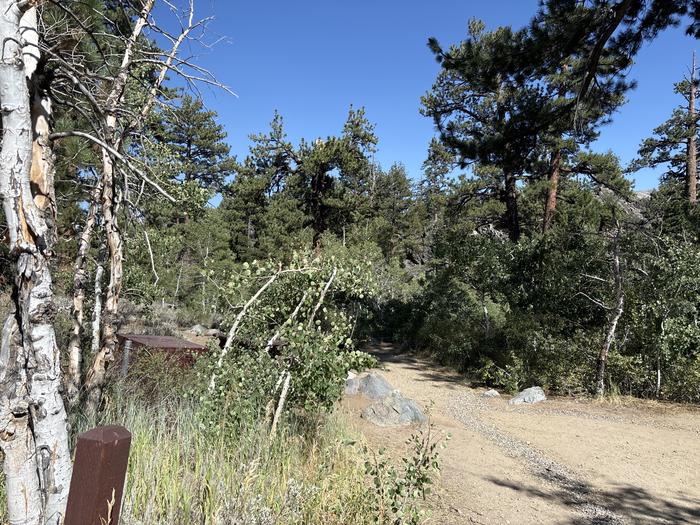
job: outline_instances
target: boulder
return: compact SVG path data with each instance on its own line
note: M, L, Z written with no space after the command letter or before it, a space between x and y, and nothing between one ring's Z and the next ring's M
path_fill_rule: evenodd
M210 328L212 329L205 329L201 335L207 336L210 337L219 337L221 334L219 330L215 328Z
M207 329L206 327L200 324L197 324L193 326L188 330L192 333L200 336L204 334Z
M345 395L362 395L370 399L380 399L389 394L393 390L391 386L382 376L375 372L371 372L360 376L350 377L346 380L345 387Z
M352 395L350 396L358 395L359 391L359 378L354 375L348 377L345 382L344 393L346 395Z
M481 394L481 397L488 398L493 398L500 397L500 393L494 389L489 389Z
M361 416L376 425L381 426L400 426L426 422L426 418L419 406L413 400L405 398L398 390L394 390L380 400L373 403L367 407L362 411Z
M526 403L527 404L532 404L540 402L546 400L546 397L542 388L537 386L533 386L522 391L513 398L509 400L509 404L514 405Z

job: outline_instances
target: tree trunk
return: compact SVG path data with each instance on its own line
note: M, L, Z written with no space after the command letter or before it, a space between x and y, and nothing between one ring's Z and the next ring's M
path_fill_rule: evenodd
M506 221L509 232L510 239L514 242L518 242L520 235L519 213L518 211L517 194L516 177L511 173L505 173L505 193L504 197L506 206Z
M74 265L72 324L72 330L68 348L68 374L66 382L67 399L70 407L74 408L79 402L79 394L82 381L81 367L82 359L81 341L84 323L84 310L85 290L88 275L87 270L88 254L90 247L92 234L94 229L101 190L100 184L96 183L83 228L78 243L78 249Z
M13 293L13 310L4 324L0 354L0 446L3 450L9 522L13 524L60 523L64 514L71 473L66 412L61 395L61 370L53 323L55 315L50 264L55 236L54 162L49 139L51 105L36 68L38 61L37 13L32 4L10 0L0 0L0 39L3 43L0 65L0 100L2 104L2 149L0 153L0 188L8 229L11 253L17 269Z
M481 297L481 303L483 316L484 332L484 337L488 339L491 333L490 320L488 309L485 300L485 296L482 292Z
M556 209L558 188L560 176L561 150L557 149L553 154L550 169L548 193L546 202L542 226L542 232L545 233L551 228L555 214Z
M693 59L691 72L688 115L691 124L690 131L687 142L687 161L686 165L687 171L687 178L686 182L687 186L688 198L691 205L697 204L697 152L696 137L697 131L695 123L696 115L695 59L695 55L693 52Z
M620 265L619 242L619 230L613 240L613 271L614 277L616 302L615 306L611 312L605 338L598 355L596 375L596 397L602 397L605 393L605 369L610 348L615 335L617 325L623 313L624 307L624 293L622 283L622 278Z
M91 350L91 354L93 357L99 352L101 338L100 335L102 304L102 279L104 272L104 268L102 264L98 263L95 271L94 292L94 304L92 322Z
M118 198L115 194L115 172L113 160L108 152L103 150L102 175L102 214L106 236L109 256L109 281L102 316L102 338L100 351L96 354L85 381L85 389L87 396L85 404L86 412L92 418L97 414L102 395L102 389L105 383L107 368L114 359L114 355L117 343L116 337L118 316L118 303L121 290L123 275L123 246L121 234L117 221Z
M96 416L102 397L102 390L105 383L108 366L113 361L117 342L116 338L118 315L118 306L123 276L123 243L117 220L120 197L116 190L116 176L115 161L111 153L102 148L102 193L101 197L102 213L109 255L110 275L102 316L102 338L100 351L94 356L93 362L86 376L85 389L87 396L85 404L86 413L92 418ZM135 22L133 30L126 43L118 73L115 78L105 102L104 112L106 116L104 124L109 136L107 141L114 151L119 151L123 144L117 133L117 118L118 110L124 99L126 87L133 60L133 55L136 44L148 22L155 0L145 0L139 16ZM147 111L152 101L148 100L143 111Z

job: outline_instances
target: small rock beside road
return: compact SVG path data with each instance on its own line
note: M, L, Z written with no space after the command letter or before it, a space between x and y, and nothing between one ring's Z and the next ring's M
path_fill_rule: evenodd
M534 404L546 400L545 394L542 388L538 386L533 386L522 391L514 397L507 402L511 405L526 404Z

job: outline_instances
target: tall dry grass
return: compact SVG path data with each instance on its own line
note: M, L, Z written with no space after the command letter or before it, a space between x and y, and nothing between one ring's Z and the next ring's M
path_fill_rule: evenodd
M234 436L221 436L202 429L195 402L179 396L164 397L156 402L125 391L111 391L107 406L98 424L122 424L132 432L132 441L120 523L127 525L181 525L204 524L210 525L335 524L360 524L373 522L366 487L361 449L354 445L355 437L341 415L331 414L313 422L297 420L283 422L274 441L269 439L269 424L251 421ZM4 493L0 484L0 523L6 523ZM78 423L75 434L87 427L84 423Z

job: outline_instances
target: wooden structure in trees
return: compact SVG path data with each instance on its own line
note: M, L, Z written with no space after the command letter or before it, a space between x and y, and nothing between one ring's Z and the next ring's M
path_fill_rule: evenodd
M205 346L180 338L171 336L158 336L135 334L127 334L119 333L117 336L119 343L121 358L121 369L122 375L126 375L130 365L134 360L134 351L140 348L164 353L168 357L173 359L183 366L191 366L194 362L195 355L204 353L207 349Z

